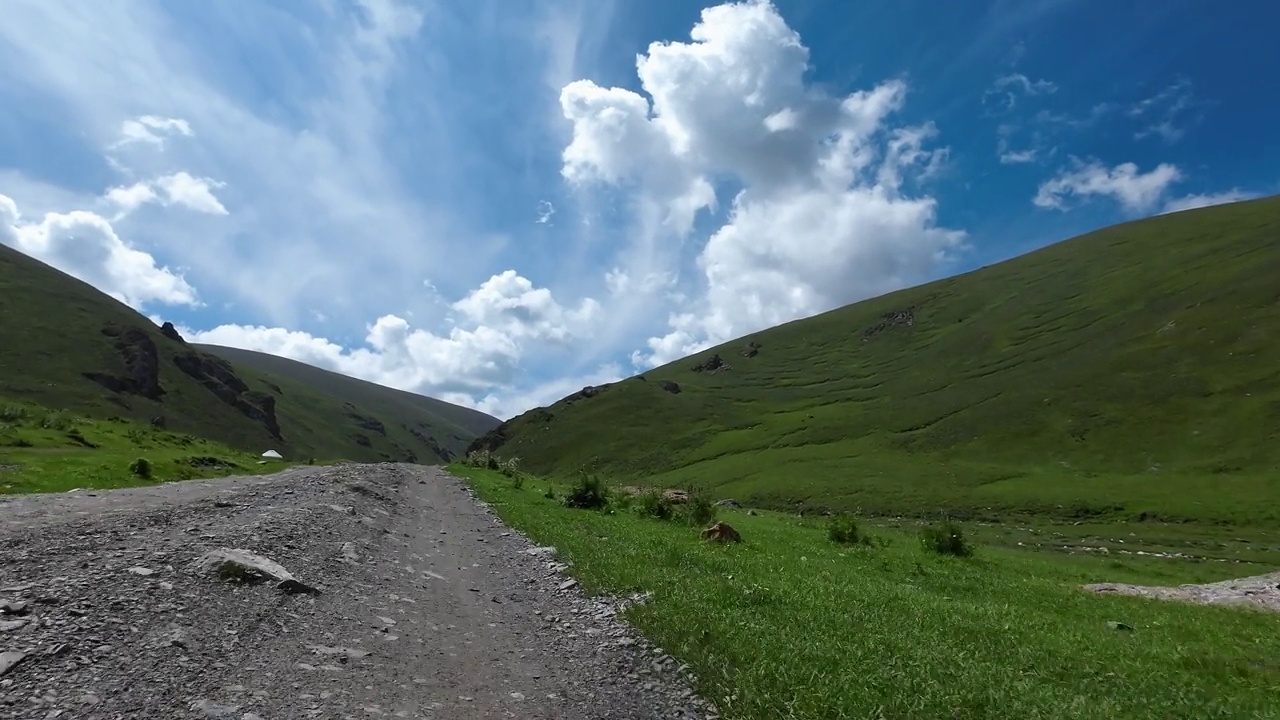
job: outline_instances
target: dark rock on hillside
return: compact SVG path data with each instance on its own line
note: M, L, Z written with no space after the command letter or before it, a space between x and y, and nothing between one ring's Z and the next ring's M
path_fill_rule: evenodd
M714 373L719 371L731 369L731 366L717 353L706 360L696 365L692 368L695 372L709 372Z
M658 383L661 389L669 393L675 394L679 394L682 390L678 383L670 380L662 380Z
M449 449L440 445L437 439L432 435L428 434L418 427L404 425L405 429L412 435L426 446L442 461L447 463L455 460L455 454Z
M359 433L355 433L351 436L356 444L366 448L371 448L372 444L371 439L366 435Z
M599 386L587 386L583 388L578 392L571 395L566 400L570 402L582 399L587 399L595 397L609 385L601 385Z
M160 332L166 337L177 342L185 344L185 341L172 323L165 321L161 327Z
M222 401L252 420L262 423L272 437L279 440L283 439L275 411L276 401L270 394L250 389L244 381L236 375L230 363L222 359L203 353L188 351L174 356L174 363L181 371L199 382Z
M114 339L113 346L123 360L125 373L121 376L98 372L87 372L82 375L115 393L124 393L136 395L157 401L165 392L159 382L159 361L156 345L147 332L138 327L109 325L100 330L103 334Z
M884 313L879 319L877 323L864 330L863 335L864 342L881 333L894 328L908 328L914 326L916 306L911 306L902 310Z
M746 358L750 358L754 357L758 354L761 347L760 343L755 341L751 341L740 350L740 355Z
M348 412L347 417L354 421L357 426L361 428L385 437L386 431L384 424L376 418L361 415L357 413Z

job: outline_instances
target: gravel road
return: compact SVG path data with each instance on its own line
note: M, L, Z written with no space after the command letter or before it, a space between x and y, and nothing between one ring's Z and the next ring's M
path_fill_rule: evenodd
M715 713L692 692L689 673L615 617L625 600L587 598L567 579L552 550L540 549L501 524L462 482L438 469L403 463L291 469L271 476L184 482L140 489L0 498L0 718L227 718L233 720L300 718L715 718ZM199 569L196 560L218 548L244 549L271 559L320 593L284 592L270 582L230 583Z

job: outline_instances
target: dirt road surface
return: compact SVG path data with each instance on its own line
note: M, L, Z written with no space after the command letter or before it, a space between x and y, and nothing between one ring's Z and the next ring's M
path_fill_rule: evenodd
M0 718L227 718L233 720L280 720L286 718L715 718L690 687L688 673L615 617L624 601L586 597L565 577L553 551L538 548L502 525L462 482L438 469L414 465L382 464L290 469L275 475L177 483L139 489L0 498ZM281 591L274 582L234 583L198 569L197 559L218 548L245 549L274 560L319 594Z

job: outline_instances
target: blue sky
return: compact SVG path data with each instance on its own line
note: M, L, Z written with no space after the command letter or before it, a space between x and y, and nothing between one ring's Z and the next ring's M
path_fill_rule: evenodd
M611 381L760 328L1006 258L1104 225L1182 208L1280 192L1280 83L1272 28L1280 25L1280 8L1261 2L986 0L961 3L782 0L715 5L675 0L265 0L253 3L7 0L0 18L0 240L86 280L156 320L173 320L190 339L259 349L509 416L594 383Z

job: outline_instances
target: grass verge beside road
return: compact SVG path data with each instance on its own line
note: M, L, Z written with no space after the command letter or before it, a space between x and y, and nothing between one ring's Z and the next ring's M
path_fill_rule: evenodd
M1239 566L1137 558L1117 560L983 547L970 559L926 554L913 533L886 527L871 530L884 544L843 548L830 542L823 527L783 515L722 510L719 516L743 534L743 545L717 546L705 543L686 525L642 518L630 511L604 512L570 509L545 496L549 482L529 478L520 489L500 473L454 465L449 470L468 480L505 521L541 544L555 545L586 591L620 595L642 590L653 594L651 603L628 610L629 620L698 675L701 692L731 718L1097 718L1278 717L1274 692L1280 685L1280 617L1253 611L1093 595L1077 588L1083 582L1110 581L1174 583L1228 578Z
M0 494L63 492L74 489L106 489L147 485L161 482L239 474L256 474L280 471L291 463L278 461L260 464L260 457L214 442L121 419L94 420L32 404L0 401Z

